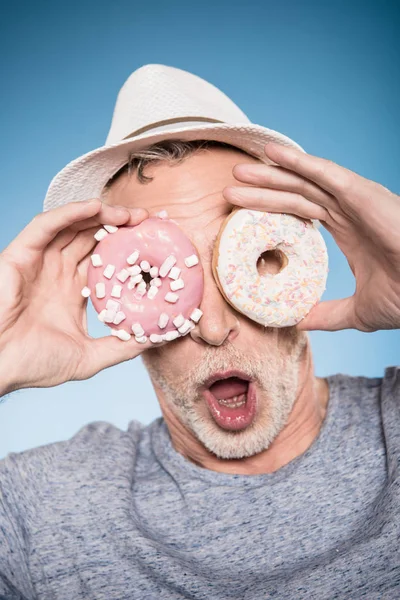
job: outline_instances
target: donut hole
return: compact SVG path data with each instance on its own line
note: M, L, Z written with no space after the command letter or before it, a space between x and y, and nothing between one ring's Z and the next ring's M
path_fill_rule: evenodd
M259 257L257 261L257 270L260 276L263 276L267 274L276 274L280 272L285 268L288 263L288 260L285 254L281 251L277 249L271 249L273 250L264 251Z
M150 273L142 271L142 275L143 279L146 284L147 290L150 286L150 282L152 279Z

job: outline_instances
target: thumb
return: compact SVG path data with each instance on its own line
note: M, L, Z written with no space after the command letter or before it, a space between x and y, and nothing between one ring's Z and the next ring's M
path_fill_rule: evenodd
M118 364L125 361L135 358L145 350L152 346L151 342L142 343L138 343L133 335L129 341L123 341L112 335L109 335L101 338L92 339L88 342L86 355L82 363L79 375L84 379L91 377L104 369Z
M313 330L336 331L355 327L354 320L354 296L343 299L320 302L313 307L306 317L297 324L298 330Z

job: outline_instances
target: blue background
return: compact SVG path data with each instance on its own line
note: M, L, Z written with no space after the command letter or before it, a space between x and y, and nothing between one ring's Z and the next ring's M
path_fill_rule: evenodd
M218 86L236 102L252 121L289 135L312 154L329 158L400 193L399 97L400 21L395 2L284 1L198 2L155 1L146 3L130 0L109 2L0 2L0 68L1 196L0 246L4 247L41 209L47 187L54 174L79 155L104 144L118 90L132 71L146 63L161 63L189 70ZM85 423L103 419L124 428L132 418L147 423L162 414L140 359L104 371L88 381L69 383L55 388L24 390L8 396L0 405L0 455L71 437ZM386 366L400 364L400 331L385 331L367 335L353 330L334 333L316 332L311 334L317 375L341 372L357 375L381 376ZM344 297L354 292L354 281L347 262L325 231L330 257L330 271L325 299ZM104 329L90 309L89 330L94 335L104 334Z

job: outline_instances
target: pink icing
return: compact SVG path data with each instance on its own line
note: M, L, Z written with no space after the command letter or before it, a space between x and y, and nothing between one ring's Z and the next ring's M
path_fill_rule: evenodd
M198 257L197 251L187 236L173 221L150 217L135 227L121 227L114 233L109 234L97 244L92 254L100 254L104 266L95 267L90 263L88 270L88 286L91 291L91 297L95 310L99 313L106 308L107 300L112 299L120 303L120 309L127 317L118 325L106 322L106 326L125 330L132 334L131 324L138 323L143 327L146 336L155 333L160 335L176 329L173 319L181 313L187 320L195 308L199 307L203 294L203 271L200 260L194 267L186 267L184 259L194 254ZM184 288L176 291L179 297L176 303L168 303L164 298L167 293L172 291L169 285L173 280L167 276L161 278L162 283L155 298L149 299L146 295L139 299L136 293L136 289L128 290L129 278L123 283L117 279L117 275L121 270L132 266L127 263L127 259L136 249L141 253L135 264L139 265L144 260L159 268L168 256L174 255L177 260L175 266L181 269L180 277L184 282ZM95 285L98 281L105 283L106 295L103 299L96 298ZM165 313L170 317L167 326L162 330L158 325L158 320L161 313ZM104 277L103 272L108 264L113 264L116 268L111 280ZM110 295L114 284L122 286L121 298L115 298Z

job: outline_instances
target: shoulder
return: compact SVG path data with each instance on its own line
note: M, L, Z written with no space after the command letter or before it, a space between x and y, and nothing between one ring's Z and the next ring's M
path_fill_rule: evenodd
M383 380L383 385L385 389L388 393L392 393L396 396L399 401L400 399L400 366L392 366L385 369L385 374Z
M400 418L400 366L390 366L385 369L381 377L356 376L340 373L330 375L326 378L333 397L337 399L341 406L345 406L348 411L353 411L354 415L360 414L367 415L373 415L377 418L382 418L382 414L392 413L397 422ZM398 413L397 418L394 413Z
M390 366L385 369L382 377L353 376L338 374L329 376L327 380L334 389L339 402L352 412L357 422L362 418L368 418L371 422L379 423L387 439L395 440L400 448L400 366Z
M337 373L326 377L330 389L334 395L339 397L342 404L346 400L351 404L364 404L370 400L375 403L378 396L379 396L383 381L383 377L370 377L366 376L350 375L342 373Z
M373 395L378 395L381 391L386 393L391 391L398 394L400 390L400 366L391 366L385 368L383 376L379 377L357 376L339 373L326 377L329 384L335 386L341 393L345 392L358 397L361 391L364 394L369 392Z
M380 396L385 425L389 429L393 429L393 431L399 439L400 444L400 430L399 426L400 416L400 366L394 366L392 367L388 367L385 371L385 375L382 382L382 387Z
M100 476L103 471L107 469L113 470L113 466L116 462L122 467L125 461L131 460L144 427L139 421L132 420L125 431L108 422L102 421L92 422L84 426L70 439L48 444L21 452L8 454L4 459L0 460L0 481L13 487L17 486L26 491L30 489L34 493L40 487L51 482L71 481L72 476L77 480L84 476L89 471L94 475Z

